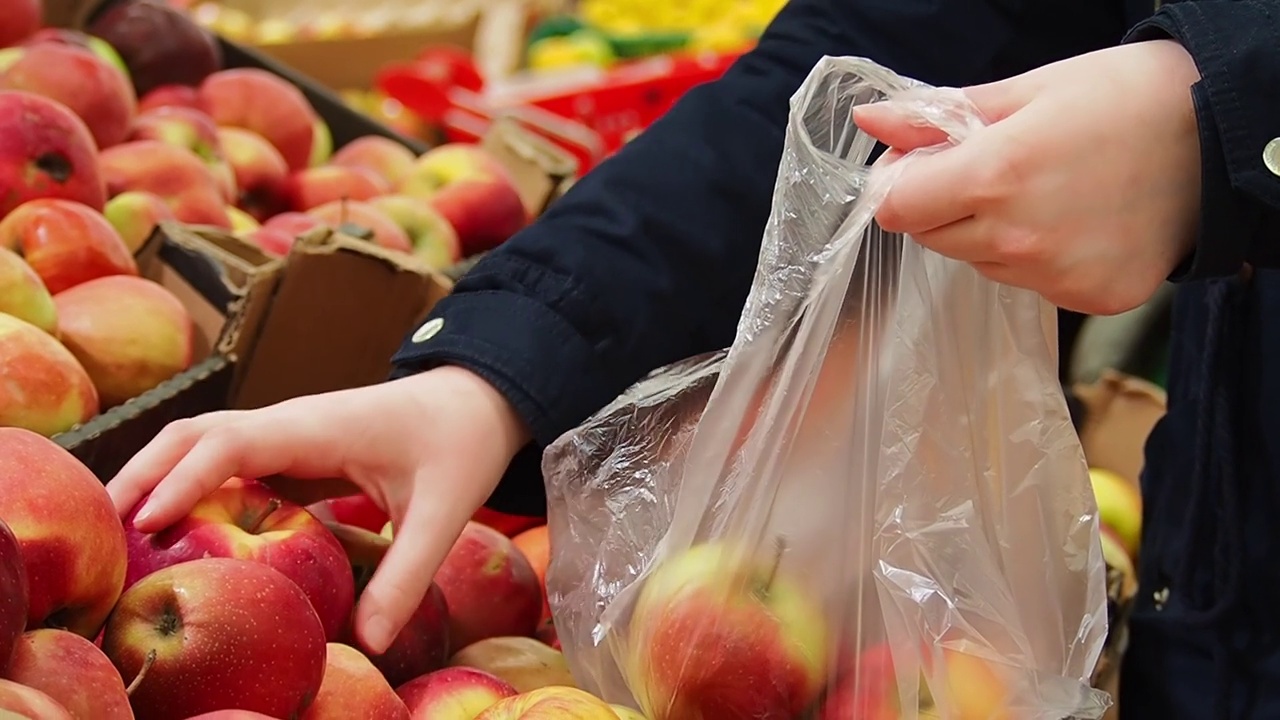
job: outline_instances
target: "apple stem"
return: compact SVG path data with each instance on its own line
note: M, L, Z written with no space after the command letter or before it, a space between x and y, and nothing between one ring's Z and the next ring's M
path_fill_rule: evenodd
M766 594L771 590L776 580L779 570L782 558L787 548L787 544L784 537L779 536L775 541L775 552L774 557L764 584L763 589Z
M251 534L256 534L267 519L277 510L281 507L282 503L280 499L273 498L269 500L265 509L245 530Z
M156 661L157 653L154 648L149 650L139 671L133 680L125 689L126 695L131 696L141 683L146 675Z

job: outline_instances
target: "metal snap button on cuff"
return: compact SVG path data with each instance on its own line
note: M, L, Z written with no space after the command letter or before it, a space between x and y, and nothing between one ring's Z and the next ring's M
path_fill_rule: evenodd
M1280 176L1280 138L1274 138L1265 147L1263 151L1263 160L1265 165L1270 172L1275 175Z
M417 343L422 343L428 341L439 333L444 327L444 318L434 318L425 323L415 331L411 337L412 342Z

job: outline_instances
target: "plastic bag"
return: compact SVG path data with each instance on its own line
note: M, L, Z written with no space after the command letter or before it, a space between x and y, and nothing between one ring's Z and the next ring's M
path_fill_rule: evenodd
M756 276L732 349L659 370L547 450L544 459L554 557L547 582L559 638L579 684L612 702L633 705L653 720L952 718L956 720L1098 718L1111 700L1087 684L1103 647L1107 627L1104 568L1086 464L1057 379L1055 310L1034 293L989 282L974 270L879 229L871 219L904 160L867 167L874 143L851 122L852 106L892 98L958 142L983 123L959 91L920 86L864 59L825 58L793 97L786 143Z

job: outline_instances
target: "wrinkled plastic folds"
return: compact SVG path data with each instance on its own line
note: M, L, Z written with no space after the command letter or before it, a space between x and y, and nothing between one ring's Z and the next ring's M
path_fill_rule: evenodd
M863 59L824 58L793 97L783 156L754 283L730 350L661 368L548 449L544 458L554 556L547 583L559 637L579 684L609 700L639 708L650 720L833 719L1052 720L1101 717L1111 699L1088 685L1107 631L1104 567L1087 467L1058 382L1055 311L1035 293L990 282L972 269L879 228L872 219L901 167L919 153L944 151L984 123L958 90L926 87ZM851 107L888 99L950 136L951 142L886 163L867 164L875 143L852 123Z

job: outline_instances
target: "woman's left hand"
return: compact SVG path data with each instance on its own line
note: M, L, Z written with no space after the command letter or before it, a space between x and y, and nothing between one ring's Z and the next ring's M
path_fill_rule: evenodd
M956 146L906 160L876 219L887 230L907 233L924 246L970 264L994 281L1035 290L1058 306L1091 314L1116 314L1144 303L1192 248L1198 228L1201 164L1197 125L1190 88L1200 77L1192 59L1178 43L1162 40L1131 44L1071 58L1004 81L963 90L990 123ZM856 109L856 124L899 154L945 141L940 132L920 127L890 101Z

